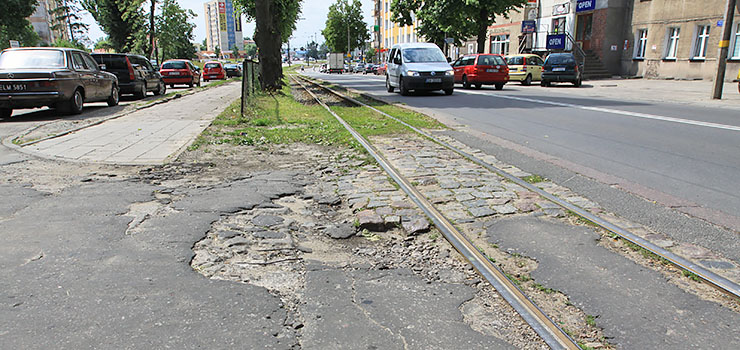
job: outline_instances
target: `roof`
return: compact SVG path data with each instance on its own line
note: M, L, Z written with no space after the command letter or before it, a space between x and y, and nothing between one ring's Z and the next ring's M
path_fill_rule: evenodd
M86 52L88 51L77 49L77 48L55 47L21 47L17 48L9 48L2 51L10 51L31 50L52 50L67 51L71 51Z
M505 57L531 57L535 56L540 57L539 55L535 54L511 54L513 55L508 55Z
M415 43L409 43L395 44L391 47L394 48L398 48L402 49L411 48L421 48L430 47L439 48L436 44L432 43L429 43L417 42Z

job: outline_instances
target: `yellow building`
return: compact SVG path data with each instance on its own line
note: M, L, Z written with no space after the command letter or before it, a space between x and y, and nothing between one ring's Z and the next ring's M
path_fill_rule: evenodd
M392 21L390 8L391 4L391 0L376 0L379 4L379 19L380 35L379 39L380 47L380 51L384 54L386 54L388 49L395 44L402 43L425 41L418 36L415 29L418 24L418 21L412 13L413 24L408 26L400 26Z

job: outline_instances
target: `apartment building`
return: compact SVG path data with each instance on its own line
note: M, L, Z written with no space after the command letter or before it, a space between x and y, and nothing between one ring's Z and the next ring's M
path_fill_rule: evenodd
M392 21L390 8L392 0L375 0L379 2L379 10L377 11L379 19L380 34L378 39L383 56L392 45L400 43L406 43L424 41L416 34L416 28L418 24L418 21L412 13L413 25L401 26Z
M66 26L62 23L59 27L59 29L51 29L59 23L48 12L61 6L61 0L37 0L36 10L28 19L31 23L34 30L39 36L42 44L50 45L59 38L69 40L69 33Z
M699 79L713 80L716 74L719 42L724 28L724 13L726 6L726 0L633 0L630 22L624 40L631 43L631 49L624 52L622 59L623 74L641 76L652 78ZM737 75L740 65L740 16L736 10L730 43L726 77L727 81L732 81Z
M208 51L215 51L217 46L222 51L229 51L236 45L239 50L244 50L244 44L242 30L241 15L237 12L235 12L232 0L214 0L209 2L204 3L204 10L206 26L206 39Z

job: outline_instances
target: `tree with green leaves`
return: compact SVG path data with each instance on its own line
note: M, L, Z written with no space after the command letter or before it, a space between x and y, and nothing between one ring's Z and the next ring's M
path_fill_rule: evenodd
M318 52L319 45L315 41L311 41L313 42L308 43L306 56L311 58L318 59L319 55L319 50Z
M89 40L86 35L89 27L86 23L82 22L82 18L79 14L82 9L81 8L80 0L60 0L56 3L60 6L47 10L53 20L52 22L57 24L52 25L50 29L57 31L63 31L69 33L70 43L81 43Z
M107 35L114 48L117 52L134 52L145 53L146 49L146 21L144 16L141 11L142 5L145 0L82 0L82 5L93 17Z
M97 40L94 45L94 49L112 50L113 46L108 37L104 37Z
M234 0L235 5L239 8L240 12L245 14L248 21L256 21L256 26L254 39L259 50L259 58L261 81L261 85L264 90L272 91L279 90L283 84L281 49L282 44L287 42L294 30L301 11L301 0Z
M329 11L327 15L326 28L321 32L332 52L350 52L352 49L361 47L370 37L370 33L364 20L360 0L342 0L337 0L337 2L329 7Z
M39 38L33 29L30 22L27 18L33 14L36 8L37 0L2 0L0 3L0 49L4 49L9 47L9 40L18 40L24 46L33 46L37 45Z
M391 6L392 20L400 25L410 25L414 23L412 15L413 13L420 22L416 29L419 35L443 48L445 38L451 38L455 45L459 45L464 41L473 36L477 37L478 53L484 53L488 27L494 23L497 16L508 18L508 12L523 6L526 0L397 0L393 0Z
M176 0L164 0L162 3L162 10L156 19L157 24L156 29L159 40L158 49L162 59L158 62L163 62L168 59L180 58L183 59L190 59L195 57L196 50L192 43L195 24L189 21L197 15L191 10L183 9Z
M366 60L368 62L373 62L374 60L377 55L377 50L374 48L369 48L365 54Z
M240 56L239 49L237 45L235 43L234 45L231 50L232 50L233 54L235 58L239 58Z
M86 50L86 49L85 45L78 41L72 41L65 39L61 38L57 38L50 46L57 47L74 48L82 50Z
M250 58L254 58L256 57L258 52L257 47L257 45L252 43L248 43L250 44L245 45L246 56L247 56Z
M200 49L202 51L207 51L207 38L204 38L201 44Z
M221 57L221 50L219 46L217 45L214 50L214 54L215 54L217 59L220 59Z

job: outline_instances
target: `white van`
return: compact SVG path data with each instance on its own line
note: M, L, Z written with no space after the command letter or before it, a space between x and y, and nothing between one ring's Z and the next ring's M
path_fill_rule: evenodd
M438 46L432 43L407 43L403 44L397 44L392 47L387 60L386 87L388 92L393 92L396 87L402 95L406 96L410 90L420 91L443 90L446 95L452 95L454 88L454 71Z

